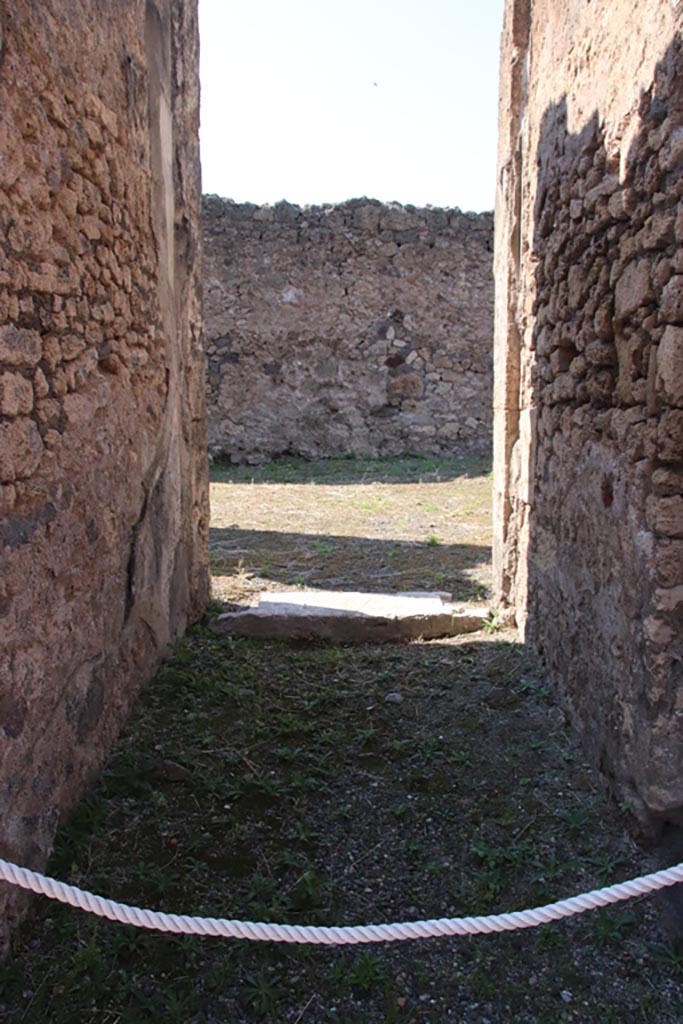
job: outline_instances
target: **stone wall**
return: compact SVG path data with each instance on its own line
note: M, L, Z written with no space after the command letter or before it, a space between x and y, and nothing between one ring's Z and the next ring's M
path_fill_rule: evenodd
M195 0L14 0L0 4L0 697L0 856L34 867L43 866L59 819L72 809L109 748L141 684L148 679L169 641L202 611L208 589L206 557L207 498L201 297L193 263L200 249L199 206L197 31ZM23 903L5 887L0 896L0 946Z
M203 208L205 264L205 310L209 364L208 387L209 452L238 461L259 461L284 453L316 457L356 454L487 452L490 448L493 311L492 214L464 214L457 210L419 209L363 199L332 206L299 208L284 202L268 208L205 197Z
M617 0L605 6L579 0L507 0L502 51L498 206L496 211L495 568L498 598L516 609L518 620L544 655L550 676L561 690L595 760L646 825L682 820L683 810L683 312L683 58L680 35L682 5L664 0Z

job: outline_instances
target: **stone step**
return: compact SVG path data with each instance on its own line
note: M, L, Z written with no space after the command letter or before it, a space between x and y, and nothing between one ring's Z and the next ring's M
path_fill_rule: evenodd
M213 621L212 629L232 635L276 639L321 640L333 642L382 642L415 639L433 639L473 632L482 628L489 615L489 608L453 602L448 594L437 592L409 592L389 594L308 590L300 591L263 592L256 606L223 614Z

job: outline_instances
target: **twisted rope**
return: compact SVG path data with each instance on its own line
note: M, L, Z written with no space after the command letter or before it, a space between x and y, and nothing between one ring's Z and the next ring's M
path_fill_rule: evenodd
M0 878L8 883L108 919L136 927L180 934L206 935L250 940L306 944L340 945L498 932L534 927L658 890L683 881L683 864L538 908L487 916L437 919L415 922L337 927L285 925L171 914L121 904L0 859Z

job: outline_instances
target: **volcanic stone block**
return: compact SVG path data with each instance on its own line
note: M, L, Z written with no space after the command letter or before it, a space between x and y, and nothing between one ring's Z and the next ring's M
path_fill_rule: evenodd
M241 611L226 613L214 620L213 629L230 634L263 638L319 640L354 643L396 641L421 638L432 639L476 631L482 628L488 616L488 609L453 604L446 594L421 592L386 594L330 591L288 591L262 594L258 606Z

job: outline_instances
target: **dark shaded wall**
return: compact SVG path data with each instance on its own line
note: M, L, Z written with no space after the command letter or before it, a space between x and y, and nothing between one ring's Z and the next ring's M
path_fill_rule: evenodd
M683 806L683 68L680 7L665 0L620 0L606 7L573 0L510 0L507 5L502 50L498 207L496 213L497 308L496 313L495 449L496 585L499 600L515 609L518 623L543 654L552 680L564 695L592 757L646 825L682 820Z
M35 868L44 865L59 820L72 809L105 756L138 691L173 637L200 614L208 595L206 536L208 525L203 344L199 268L198 42L195 0L49 0L0 2L0 579L0 855ZM0 886L0 945L24 902L15 892Z
M298 207L285 202L261 208L208 196L203 205L205 268L204 290L208 361L207 406L210 454L239 462L260 461L284 453L307 456L484 453L490 451L493 323L492 214L385 204L364 198L322 207Z

